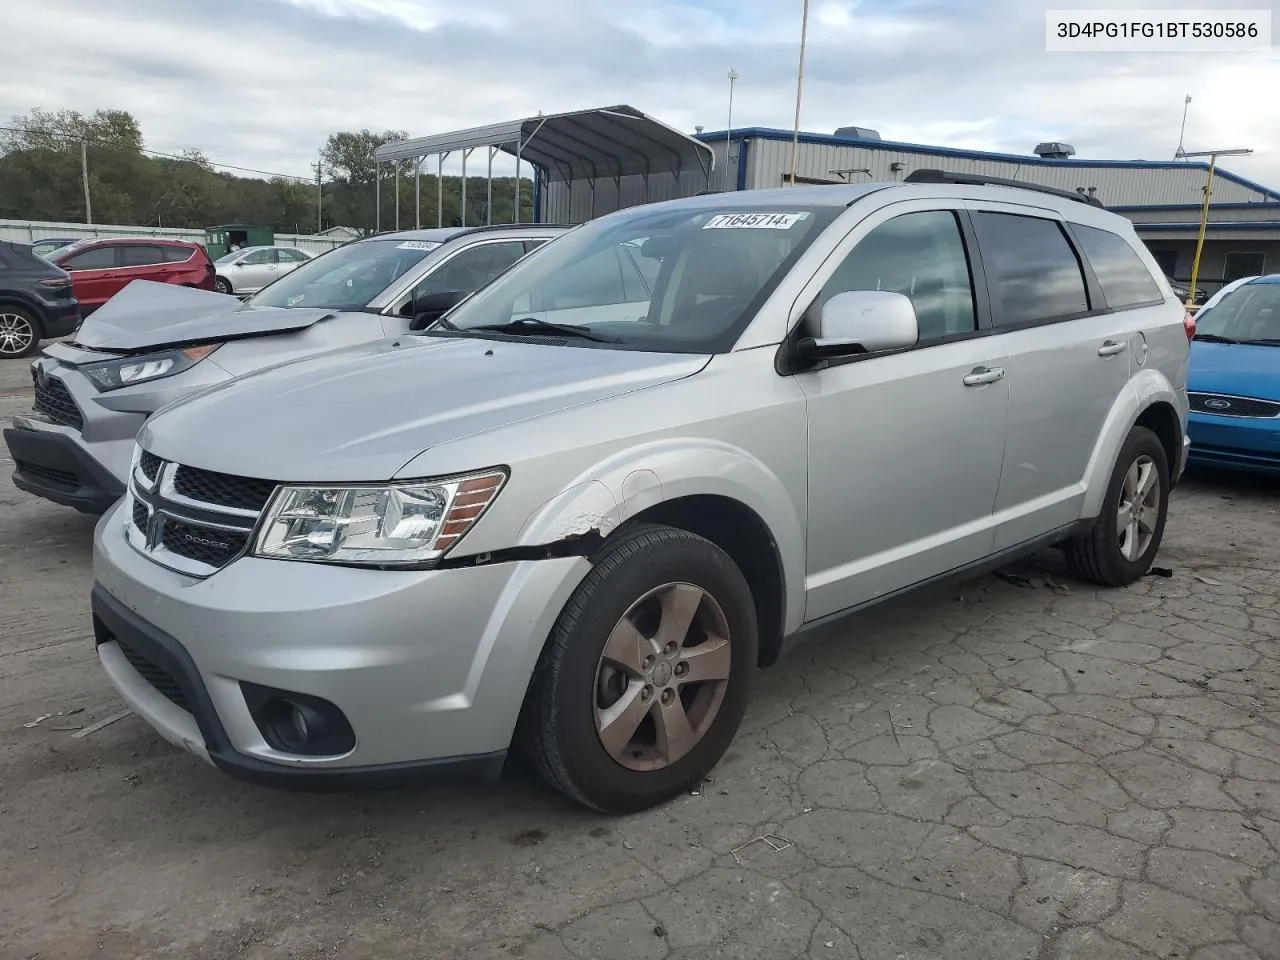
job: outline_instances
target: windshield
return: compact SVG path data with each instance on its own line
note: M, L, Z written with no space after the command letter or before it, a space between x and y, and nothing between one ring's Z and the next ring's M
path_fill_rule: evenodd
M678 206L640 207L581 226L530 255L456 308L428 333L442 336L508 325L506 333L547 335L546 323L590 331L591 337L572 337L573 346L603 346L659 352L712 353L730 350L757 309L801 252L841 210L817 207L753 208L749 202L716 208Z
M435 241L409 241L394 239L376 239L352 243L323 254L302 264L249 299L248 304L261 307L298 307L353 311L362 310L391 284L441 244Z
M1197 337L1220 338L1244 342L1280 342L1280 283L1248 283L1225 295L1217 305L1201 311L1196 318Z

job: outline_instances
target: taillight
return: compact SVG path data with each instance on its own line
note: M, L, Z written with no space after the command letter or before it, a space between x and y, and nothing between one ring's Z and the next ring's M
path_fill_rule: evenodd
M1184 310L1184 318L1183 323L1188 342L1194 338L1196 331L1196 322L1194 317L1190 310Z

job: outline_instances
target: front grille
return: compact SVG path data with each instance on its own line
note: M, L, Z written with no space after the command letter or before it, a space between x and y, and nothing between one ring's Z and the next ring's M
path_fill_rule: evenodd
M139 501L135 500L132 507L132 520L135 527L145 535L149 516L149 511L146 505Z
M185 558L217 568L224 566L244 549L248 541L249 531L227 531L192 525L166 517L161 537L162 544L169 551Z
M1280 416L1280 402L1236 396L1201 393L1189 393L1190 410L1214 415L1244 418L1270 418Z
M180 494L193 500L236 509L259 511L263 509L277 486L276 482L231 475L184 466L178 466L174 480L174 489Z
M83 428L83 420L80 412L73 399L62 381L55 378L48 378L43 384L36 371L32 370L34 388L34 409L56 423L71 427L79 430Z
M156 479L162 461L153 454L146 451L142 451L139 463L142 473L152 484Z
M71 490L78 489L80 485L78 476L71 472L48 467L21 460L15 460L15 466L18 471L32 478L42 480L52 485L61 487Z
M170 701L186 712L191 713L191 708L185 692L177 679L144 655L116 637L116 642L119 648L132 667L155 689Z

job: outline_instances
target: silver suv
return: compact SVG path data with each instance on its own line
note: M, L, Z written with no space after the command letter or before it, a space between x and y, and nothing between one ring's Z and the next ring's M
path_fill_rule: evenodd
M414 776L494 777L514 745L563 793L600 811L632 811L660 802L699 782L726 750L746 710L754 676L810 627L925 583L995 565L1038 547L1061 545L1083 578L1122 587L1146 573L1160 544L1169 494L1186 458L1188 317L1126 220L1066 194L969 183L940 173L930 182L795 188L704 196L624 210L578 228L532 254L421 334L289 364L213 388L159 413L141 430L127 497L97 527L93 619L100 661L122 696L165 737L239 777L282 785L374 783Z
M135 436L146 418L164 405L213 384L289 360L404 333L428 323L531 250L568 229L548 224L404 231L356 241L302 264L242 304L235 297L165 284L135 281L82 323L72 342L50 344L32 367L35 400L32 414L16 417L4 435L15 463L14 484L25 491L88 513L100 514L123 495Z

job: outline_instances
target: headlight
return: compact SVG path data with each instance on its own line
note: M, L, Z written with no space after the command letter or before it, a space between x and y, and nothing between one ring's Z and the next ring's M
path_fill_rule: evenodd
M95 383L99 390L110 390L137 383L171 376L190 368L216 350L222 344L208 344L131 357L85 366L82 371Z
M496 497L507 477L503 470L492 471L433 481L354 486L285 486L278 490L268 508L252 552L258 557L377 566L409 566L427 564L440 558L466 533Z

